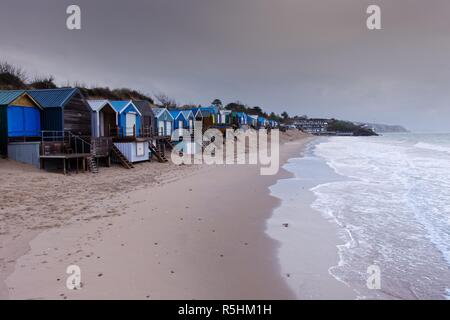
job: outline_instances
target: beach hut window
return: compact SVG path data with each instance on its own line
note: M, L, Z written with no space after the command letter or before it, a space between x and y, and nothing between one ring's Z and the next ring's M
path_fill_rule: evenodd
M136 155L139 157L143 157L145 154L145 150L144 146L145 147L143 142L141 143L137 143L136 146Z
M158 124L158 131L160 136L163 136L164 134L164 123L165 122L161 121Z
M183 127L183 122L184 121L180 120L178 122L178 126L181 130Z

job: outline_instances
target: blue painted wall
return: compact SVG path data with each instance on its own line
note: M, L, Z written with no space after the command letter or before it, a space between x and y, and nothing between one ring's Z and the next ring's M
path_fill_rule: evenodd
M140 132L141 124L141 117L137 112L135 108L131 105L129 105L123 112L119 114L118 121L121 134L125 133L127 128L126 125L126 114L132 112L136 113L136 136L139 136Z
M8 137L26 137L41 136L41 113L39 109L35 107L8 106L7 110L8 126Z

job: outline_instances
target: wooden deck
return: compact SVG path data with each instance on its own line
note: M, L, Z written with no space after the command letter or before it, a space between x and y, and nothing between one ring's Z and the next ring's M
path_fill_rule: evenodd
M79 160L81 159L82 164L82 168L85 173L86 169L86 159L92 155L89 153L72 153L68 154L60 153L56 153L58 154L42 155L40 156L41 164L41 168L45 170L45 160L54 159L59 159L63 161L63 164L64 174L67 174L67 169L70 169L70 161L68 160L75 159L76 159L76 172L78 173L80 168L79 167Z

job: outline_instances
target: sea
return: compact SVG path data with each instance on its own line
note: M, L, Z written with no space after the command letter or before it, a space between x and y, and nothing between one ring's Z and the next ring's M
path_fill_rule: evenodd
M313 212L335 226L337 238L335 263L328 267L329 275L353 290L357 299L449 299L450 295L450 134L395 133L372 137L322 137L311 142L299 157L291 159L283 168L294 174L292 178L279 180L271 189L271 194L280 199L281 203L268 225L279 224L281 212L292 212L287 221L293 225L305 223L295 209L304 208L306 198ZM283 274L296 258L295 253L298 246L294 236L284 237L281 232L269 232L270 236L279 241L279 260ZM298 261L299 270L303 261Z

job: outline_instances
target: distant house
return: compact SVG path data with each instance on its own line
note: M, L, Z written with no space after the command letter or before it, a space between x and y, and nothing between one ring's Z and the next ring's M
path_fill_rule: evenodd
M9 91L0 91L0 154L4 156L20 162L32 164L39 168L39 142L41 135L41 117L43 108L27 93L22 90L11 90Z
M173 131L173 127L174 119L170 112L165 108L153 108L153 111L155 115L156 119L156 134L159 136L171 136Z
M27 91L31 98L39 104L43 108L42 113L42 130L47 131L60 132L67 131L79 136L90 137L92 132L91 110L86 100L78 88L64 88L60 89L53 89L31 90Z
M140 137L141 119L142 115L139 110L134 104L131 100L120 100L118 101L112 101L110 102L115 111L117 112L118 116L116 135L118 137Z
M116 110L108 100L88 100L88 103L92 111L92 137L108 137L117 135L118 117L118 113Z
M150 137L151 136L155 133L156 127L156 119L155 115L153 111L154 105L148 101L144 100L132 100L133 104L135 105L142 115L141 120L140 136Z
M297 128L305 132L315 134L323 133L327 131L329 121L328 119L316 118L306 118L302 119L296 120L294 124L296 128Z

